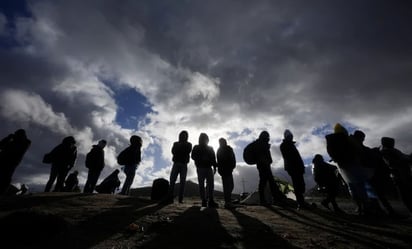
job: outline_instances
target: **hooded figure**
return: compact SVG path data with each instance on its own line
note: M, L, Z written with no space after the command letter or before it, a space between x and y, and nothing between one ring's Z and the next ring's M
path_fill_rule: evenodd
M208 146L209 140L207 134L201 133L199 137L199 144L194 146L191 156L195 163L197 171L199 187L199 191L200 197L202 201L202 207L206 207L206 206L214 208L218 206L213 197L214 193L214 175L216 171L217 164L214 149L210 146ZM209 191L206 194L205 185L206 180L206 189Z
M54 190L55 192L59 192L63 190L64 182L68 172L72 169L75 163L77 156L77 147L75 146L76 142L73 136L68 136L63 139L62 143L57 146L49 153L51 162L51 170L50 174L49 179L46 185L45 192L49 192L57 177L57 181Z
M226 139L220 137L219 142L220 146L217 152L217 158L218 172L222 178L223 189L225 202L225 208L232 208L231 196L234 186L233 177L232 172L236 166L236 162L235 155L232 148L228 145Z
M184 192L187 173L187 165L190 159L190 153L192 149L192 144L188 140L188 132L184 130L180 132L178 141L174 143L171 151L173 156L172 161L173 159L173 164L172 169L170 175L170 182L168 198L168 202L173 202L174 196L174 188L176 180L178 175L180 175L180 180L179 199L179 203L183 203Z
M126 178L122 188L121 193L123 195L128 195L130 191L130 188L133 182L138 164L141 162L141 153L142 141L141 137L137 136L138 135L133 135L130 139L130 146L128 147L120 153L118 157L124 157L124 173L126 174Z
M298 205L298 208L307 208L310 206L305 203L303 195L305 191L305 184L303 176L305 171L304 163L297 149L293 140L293 135L289 130L285 130L284 134L284 138L280 146L280 150L284 161L284 168L290 176L292 180L294 191Z
M265 192L266 184L269 183L270 190L273 198L272 203L280 205L284 205L285 196L281 192L278 187L275 181L271 168L272 159L270 150L270 146L269 142L271 137L267 131L262 131L259 136L257 140L255 140L253 148L253 152L259 174L259 183L258 188L260 200L260 205L266 206L270 204L266 200L265 196Z
M93 145L92 149L91 150L86 156L86 163L85 161L86 166L89 170L88 172L88 176L84 189L84 193L93 193L94 190L100 175L105 165L104 158L104 148L107 144L106 140L100 140L97 145Z

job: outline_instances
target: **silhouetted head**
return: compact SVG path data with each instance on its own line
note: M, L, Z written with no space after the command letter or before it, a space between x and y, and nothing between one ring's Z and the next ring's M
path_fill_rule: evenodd
M219 141L220 148L221 147L227 146L227 142L226 139L222 138L220 138Z
M14 132L14 137L17 139L23 139L27 138L26 133L27 132L23 129L19 129Z
M130 141L131 145L138 146L142 146L142 140L140 136L134 135L132 137L131 135Z
M270 136L268 132L266 131L262 131L260 134L258 139L265 142L269 142L270 140Z
M292 141L293 139L293 135L291 131L287 129L284 131L284 138L285 140Z
M199 139L198 141L200 145L207 145L209 143L209 139L207 134L206 133L202 133L199 135Z
M386 137L382 137L381 139L381 143L382 147L387 148L394 148L395 143L395 139L394 138Z
M354 133L354 135L353 135L356 140L362 143L364 142L366 136L365 133L360 130L356 130Z
M180 132L179 135L179 142L184 142L188 141L188 132L185 130L184 130Z
M98 146L103 149L107 144L107 141L103 139L98 142Z
M315 164L323 162L324 160L323 156L319 154L316 154L313 159L312 162L313 163Z
M73 136L67 136L69 137L65 137L62 141L63 144L69 146L73 146L77 143L76 142Z
M344 127L339 123L337 123L334 128L334 133L345 133L343 134L348 135L348 132L345 127Z

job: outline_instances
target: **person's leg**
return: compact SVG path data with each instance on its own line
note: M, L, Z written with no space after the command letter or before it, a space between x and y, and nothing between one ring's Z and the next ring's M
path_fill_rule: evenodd
M122 195L128 195L135 176L136 166L132 165L128 165L130 166L125 166L124 173L125 171L126 177L126 178L123 186L121 192Z
M214 201L214 176L212 168L208 168L206 172L206 179L208 195L208 203L209 207L217 207L217 205Z
M258 193L259 191L260 203L262 205L266 205L267 203L265 196L265 190L266 184L268 177L266 174L265 170L261 168L258 168L259 176Z
M205 187L206 173L205 169L201 168L197 168L198 181L199 187L199 192L200 198L202 202L202 206L205 207L206 207L207 203Z
M51 170L48 182L47 183L45 188L45 192L50 192L51 189L57 177L58 173L57 167L56 165L52 165L51 168Z
M187 165L185 164L183 164L179 167L181 167L180 172L180 181L179 198L179 203L181 203L183 202L185 187L187 172Z
M303 177L303 174L292 174L291 177L297 202L301 206L305 204L304 197L303 195L305 190L305 185Z
M177 179L177 177L179 173L179 168L177 163L174 163L172 167L172 168L170 175L170 181L169 192L168 194L171 201L173 201L174 197L174 189L175 183Z
M64 166L60 166L58 170L57 180L56 183L55 187L53 191L56 192L58 192L63 191L64 183L66 179L67 173L68 175L68 171Z

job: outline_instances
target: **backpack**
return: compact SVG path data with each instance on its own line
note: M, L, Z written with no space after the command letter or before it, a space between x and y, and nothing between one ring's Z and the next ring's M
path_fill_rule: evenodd
M125 149L119 153L119 155L117 157L117 163L120 165L126 165L127 163L127 148Z
M243 158L246 163L250 165L257 164L257 160L255 150L256 152L256 141L253 142L247 145L244 149L243 154Z
M326 146L327 152L332 159L336 162L340 162L347 161L345 162L352 160L354 156L354 152L352 146L349 141L349 137L345 134L341 133L332 133L334 134L329 134L325 136L326 140Z

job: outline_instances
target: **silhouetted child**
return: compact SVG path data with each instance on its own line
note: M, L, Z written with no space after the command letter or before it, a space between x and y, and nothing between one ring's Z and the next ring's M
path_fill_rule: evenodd
M79 181L78 178L78 171L76 170L69 174L69 175L66 180L65 183L63 190L65 192L75 192L78 188Z
M331 204L335 212L340 213L344 213L338 206L336 202L336 195L337 197L340 182L337 167L325 162L321 154L316 154L312 161L313 163L313 171L314 179L320 188L324 188L327 194L326 198L320 203L328 209L330 209L329 204Z
M197 169L197 173L199 186L199 191L200 197L202 201L202 208L207 206L214 208L219 206L214 200L214 173L215 175L217 165L216 160L215 153L212 147L208 146L209 140L207 134L201 133L199 137L199 144L194 146L191 156L195 163ZM206 188L208 192L206 194L205 187L205 180L206 182Z
M120 186L121 183L119 179L118 175L120 171L117 168L98 185L95 188L98 193L102 193L111 194L115 193L116 189Z
M20 129L11 134L6 137L0 141L0 194L6 193L7 188L11 185L12 177L17 167L20 163L24 155L30 146L31 142L27 137L24 129Z
M235 155L232 148L228 145L226 140L223 138L219 138L219 144L220 146L217 151L217 161L218 173L221 175L222 179L223 188L225 204L225 208L231 208L233 207L231 199L231 195L234 187L234 184L232 172L236 166L236 162Z

